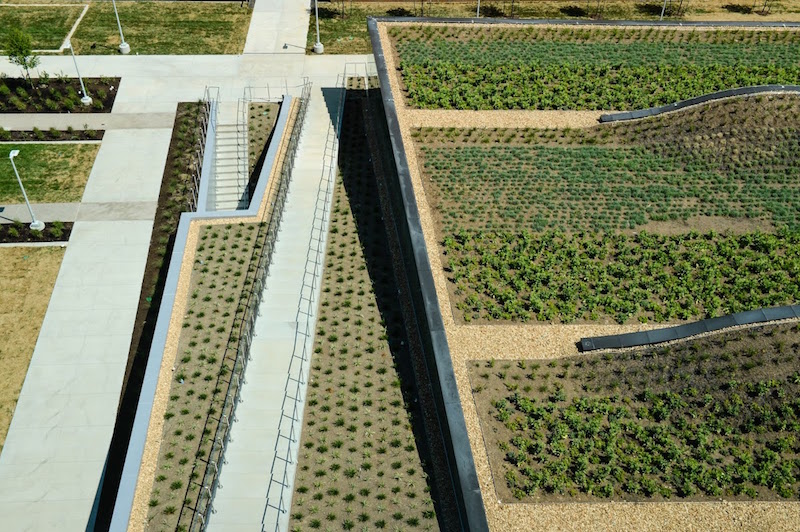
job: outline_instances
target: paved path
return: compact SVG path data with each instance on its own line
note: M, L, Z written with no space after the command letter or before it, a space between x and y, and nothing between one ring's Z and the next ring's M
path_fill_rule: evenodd
M286 54L304 54L310 13L308 0L258 0L254 7L250 26L244 49L245 54L281 53Z
M315 196L324 158L316 130L326 130L330 119L320 88L333 87L346 62L367 60L367 56L307 57L282 48L283 42L304 44L308 19L303 4L282 3L278 33L270 39L263 24L277 8L266 2L255 14L245 56L78 56L84 76L122 76L119 93L111 114L81 115L0 115L0 126L10 128L88 127L107 131L88 181L47 312L0 460L0 529L12 531L85 531L113 430L122 379L126 363L159 188L177 102L201 99L206 86L216 86L223 101L239 99L245 86L295 86L307 75L315 86L306 134L275 260L277 264L269 280L263 316L243 397L251 407L262 400L277 405L282 399L286 372L279 361L289 351L275 338L286 338L296 317L301 288L295 279L284 286L281 275L295 274L306 255L309 228L305 213ZM265 465L271 461L276 442L251 437L258 425L276 426L275 418L261 418L259 411L243 409L230 450L232 461L246 457L246 443L258 440L260 498L250 510L263 512L267 481ZM233 524L223 511L244 479L235 477L236 460L226 467L231 479L220 492L218 522ZM42 56L40 70L71 73L74 68L70 56ZM0 71L16 77L18 69L2 57Z
M331 122L324 97L319 87L314 87L309 107L305 132L298 150L297 165L294 170L267 284L259 311L251 353L230 438L209 525L210 531L261 531L267 500L266 495L276 448L283 448L278 439L281 410L293 353L303 351L302 341L313 342L313 338L297 337L297 329L305 330L305 315L298 315L298 307L303 305L301 294L310 281L305 275L315 217L322 206L318 200L318 192L323 197L328 184L323 178L322 164L327 135ZM275 513L267 512L267 518L272 520L267 529L275 529ZM272 500L281 494L276 490L271 493ZM315 316L309 316L313 332ZM289 488L284 495L290 498L292 492ZM325 258L320 256L315 259L321 262ZM324 242L320 248L324 255Z
M152 218L159 191L171 129L142 129L133 131L119 130L105 137L92 170L77 217L84 208L88 218L75 223L0 459L0 513L5 531L84 530L98 486L113 428L152 228ZM131 201L148 206L148 215L128 208Z

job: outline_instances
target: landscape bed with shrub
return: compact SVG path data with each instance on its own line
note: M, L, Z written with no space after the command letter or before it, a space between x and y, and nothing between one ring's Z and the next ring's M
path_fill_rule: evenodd
M0 243L24 243L47 242L64 242L68 241L74 223L57 221L45 223L45 230L34 230L30 228L30 223L24 223L20 221L0 224Z
M502 499L531 502L630 500L797 500L800 493L800 377L796 358L800 347L800 327L795 322L730 331L671 345L619 353L587 354L554 360L478 361L470 363L470 381L494 473L495 485Z
M0 141L19 142L52 141L79 141L102 140L105 130L83 129L75 129L72 127L62 130L55 128L44 130L35 127L31 130L6 130L0 126Z
M183 318L176 361L173 372L168 406L165 414L154 487L149 502L148 529L188 530L202 489L203 478L209 462L218 458L210 455L239 345L238 333L244 314L247 295L252 288L256 262L263 247L263 224L257 223L206 226L201 228L190 281L189 298Z
M525 26L507 27L432 24L428 25L390 27L389 34L394 41L407 100L412 106L428 109L524 109L627 110L654 107L725 89L755 85L800 83L800 70L796 51L800 38L800 31L790 30L712 29L560 27Z
M796 302L800 268L799 242L800 98L793 94L755 96L716 102L645 120L601 125L585 129L419 129L413 132L422 164L427 195L435 213L455 308L465 320L534 320L561 321L612 319L621 323L631 319L663 321L704 317Z
M94 100L87 107L81 103L82 92L79 80L61 75L52 77L41 71L38 78L31 79L0 77L0 113L48 113L111 112L112 107L119 87L120 78L83 78L84 84L89 95Z

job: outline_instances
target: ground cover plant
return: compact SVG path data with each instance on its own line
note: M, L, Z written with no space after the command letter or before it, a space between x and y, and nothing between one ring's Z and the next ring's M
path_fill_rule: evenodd
M158 55L237 54L243 50L252 11L247 6L232 2L182 2L116 2L126 41L130 44L132 53ZM91 2L89 10L80 24L72 40L76 54L117 54L120 42L113 8L110 2Z
M291 511L290 530L341 530L362 529L421 530L440 529L429 475L428 444L416 435L423 415L417 401L423 402L414 382L407 339L392 269L392 263L365 136L361 106L348 95L339 161L341 171L334 193L314 351L312 358Z
M111 112L121 79L108 77L83 79L86 90L93 100L87 107L80 102L82 95L80 81L76 78L71 78L64 75L52 76L41 70L38 76L32 79L33 86L24 78L9 78L0 76L0 113L67 113L90 112Z
M261 231L263 224L255 223L205 226L201 228L190 281L189 298L182 324L175 367L164 424L154 486L149 503L148 530L188 530L198 498L202 490L202 480L218 424L239 342L238 333L244 313L247 292L252 288L256 262L263 246Z
M454 109L604 109L627 110L658 106L720 90L752 85L800 83L800 67L795 60L800 31L698 30L651 28L555 27L525 26L500 28L483 26L433 24L429 25L390 27L389 32L395 43L407 101L414 107Z
M267 148L272 135L280 108L280 104L275 102L262 102L258 103L251 103L249 107L248 122L248 154L249 172L252 178L256 168L260 161L263 163L263 157Z
M46 50L58 50L67 35L82 11L84 6L80 4L51 6L37 5L16 5L12 6L0 4L0 52L6 52L5 47L12 28L21 28L32 37L33 49Z
M76 129L69 127L64 130L52 128L45 131L35 127L31 130L6 130L0 126L0 141L5 142L11 141L18 142L53 141L75 141L102 140L104 134L104 130L82 129Z
M500 498L530 502L578 500L696 500L797 500L800 490L800 445L796 436L800 427L800 375L797 362L800 351L800 329L795 322L721 333L672 345L620 353L588 354L555 360L479 361L470 363L470 379L486 442Z
M5 247L0 249L0 329L3 333L0 337L0 360L3 370L0 374L0 452L6 436L37 339L64 253L64 247Z
M422 129L413 132L422 161L427 195L436 215L455 309L464 320L531 320L562 321L611 319L621 323L631 319L663 321L711 316L797 301L798 249L798 170L800 146L797 140L799 98L794 95L769 95L722 101L646 120L570 130Z
M320 5L319 12L320 41L325 45L325 54L362 54L371 52L370 40L364 20L367 16L382 17L405 17L474 18L476 13L476 2L388 2L357 1L353 2L332 2ZM583 1L571 0L533 0L529 1L481 1L481 17L494 17L554 19L565 18L621 20L658 20L663 2L658 1L622 0ZM668 6L666 14L669 18L725 20L745 19L752 20L763 20L752 7L752 2L735 3L729 0L684 1L685 9L680 13ZM785 0L771 8L771 12L778 20L795 20L800 10L800 3L796 0ZM316 40L316 22L312 12L308 31L306 49L309 54Z
M74 223L58 221L47 222L44 230L36 230L30 229L30 220L24 223L18 220L14 220L13 222L0 224L0 243L50 242L64 242L68 241Z
M99 148L99 144L82 144L0 143L0 150L5 157L12 150L20 150L19 154L14 160L30 201L34 203L56 203L79 202L81 198ZM0 202L18 204L25 202L11 164L7 162L0 166Z

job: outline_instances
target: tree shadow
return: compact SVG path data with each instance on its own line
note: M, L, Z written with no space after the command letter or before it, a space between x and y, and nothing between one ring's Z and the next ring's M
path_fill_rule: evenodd
M722 8L729 12L733 13L744 14L752 14L753 12L752 6L745 5L739 4L727 4L722 6Z
M482 16L492 18L496 18L503 17L504 15L503 11L494 5L489 4L487 5L481 5L480 11Z
M575 5L571 5L560 8L560 12L564 15L569 17L578 18L583 18L590 16L587 10L581 7Z
M664 4L652 3L647 3L645 4L638 4L634 7L640 14L652 16L660 16ZM665 12L665 15L669 14L671 10L670 10L669 6Z
M340 16L340 12L336 9L325 7L318 7L318 15L320 19L333 19Z
M455 507L453 488L448 475L442 475L441 464L445 463L442 435L438 425L434 433L426 426L425 413L434 408L427 400L430 383L428 376L420 373L416 364L413 336L419 334L412 323L407 323L401 300L404 283L397 279L393 249L396 236L391 238L381 205L381 190L377 172L394 166L394 161L387 149L388 140L370 140L369 136L385 134L385 124L381 125L373 115L383 115L379 90L361 91L348 89L345 99L338 161L341 178L354 220L366 262L366 267L375 294L378 310L385 324L389 343L389 350L399 376L406 410L410 413L412 428L423 465L428 477L432 497L441 529L446 531L458 529L451 509Z
M396 7L398 8L393 8L386 11L387 15L394 17L412 17L416 15L407 9L400 7Z

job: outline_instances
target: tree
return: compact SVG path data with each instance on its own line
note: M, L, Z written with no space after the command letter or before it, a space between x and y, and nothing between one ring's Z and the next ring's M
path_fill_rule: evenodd
M18 28L11 29L6 46L6 50L10 61L24 69L26 77L32 88L33 86L30 74L30 69L38 66L40 61L39 57L33 53L31 36Z

